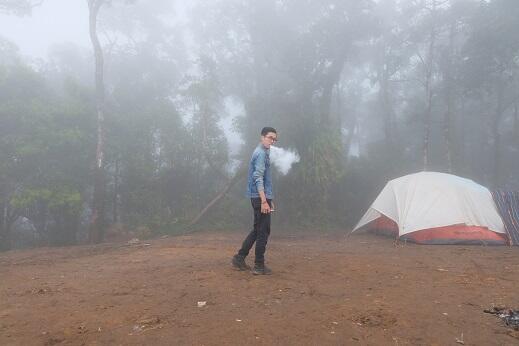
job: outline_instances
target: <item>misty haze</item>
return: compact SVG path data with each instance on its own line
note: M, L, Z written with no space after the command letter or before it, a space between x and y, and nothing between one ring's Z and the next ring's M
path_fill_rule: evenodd
M0 345L317 345L516 344L519 340L519 276L519 0L0 0Z

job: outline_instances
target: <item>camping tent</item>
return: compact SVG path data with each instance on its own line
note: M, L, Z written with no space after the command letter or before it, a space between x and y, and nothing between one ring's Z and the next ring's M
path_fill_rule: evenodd
M448 174L432 172L421 172L402 177L389 181L353 230L370 229L389 232L402 239L424 244L507 244L507 238L502 220L489 190L471 180Z

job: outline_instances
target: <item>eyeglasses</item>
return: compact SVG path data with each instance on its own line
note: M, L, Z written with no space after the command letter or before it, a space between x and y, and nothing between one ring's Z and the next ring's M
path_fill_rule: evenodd
M273 142L277 142L277 138L275 137L269 136L265 136L266 138L272 140Z

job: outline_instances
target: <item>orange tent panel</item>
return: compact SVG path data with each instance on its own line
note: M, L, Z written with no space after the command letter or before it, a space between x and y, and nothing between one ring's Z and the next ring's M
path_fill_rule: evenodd
M507 240L506 235L494 232L485 227L475 226L469 226L462 224L426 229L410 233L402 236L402 240L411 241L420 244L475 244L498 245L503 245L507 244ZM381 216L367 225L367 229L375 231L379 233L398 237L398 225L392 220L385 216Z

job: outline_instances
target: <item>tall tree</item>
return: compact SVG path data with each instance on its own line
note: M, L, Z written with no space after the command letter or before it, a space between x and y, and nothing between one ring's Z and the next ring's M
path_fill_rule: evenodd
M519 39L515 33L519 28L519 7L516 2L508 0L495 0L493 1L480 3L477 12L471 20L469 35L463 48L465 56L464 77L466 84L471 92L482 99L487 101L486 105L482 104L486 112L491 146L490 161L491 172L487 172L491 175L490 184L496 187L503 184L504 149L502 141L503 123L508 117L513 117L513 107L519 96L517 89L517 82L519 78Z
M96 243L103 241L104 233L105 210L104 210L106 187L104 168L105 136L105 97L104 74L104 64L103 51L97 33L97 20L100 8L109 1L106 0L87 0L89 11L89 28L90 38L93 46L95 59L95 86L97 122L97 135L96 154L94 178L94 190L92 204L92 215L90 223L90 241Z
M408 27L414 37L416 49L415 56L420 73L419 79L423 87L423 127L422 150L423 170L429 170L430 167L432 118L433 114L433 98L435 94L434 84L435 80L435 65L437 54L437 43L440 29L439 16L443 6L448 2L444 0L425 0L421 1L413 1L409 6L408 11L413 14L413 22L418 23L413 27Z

